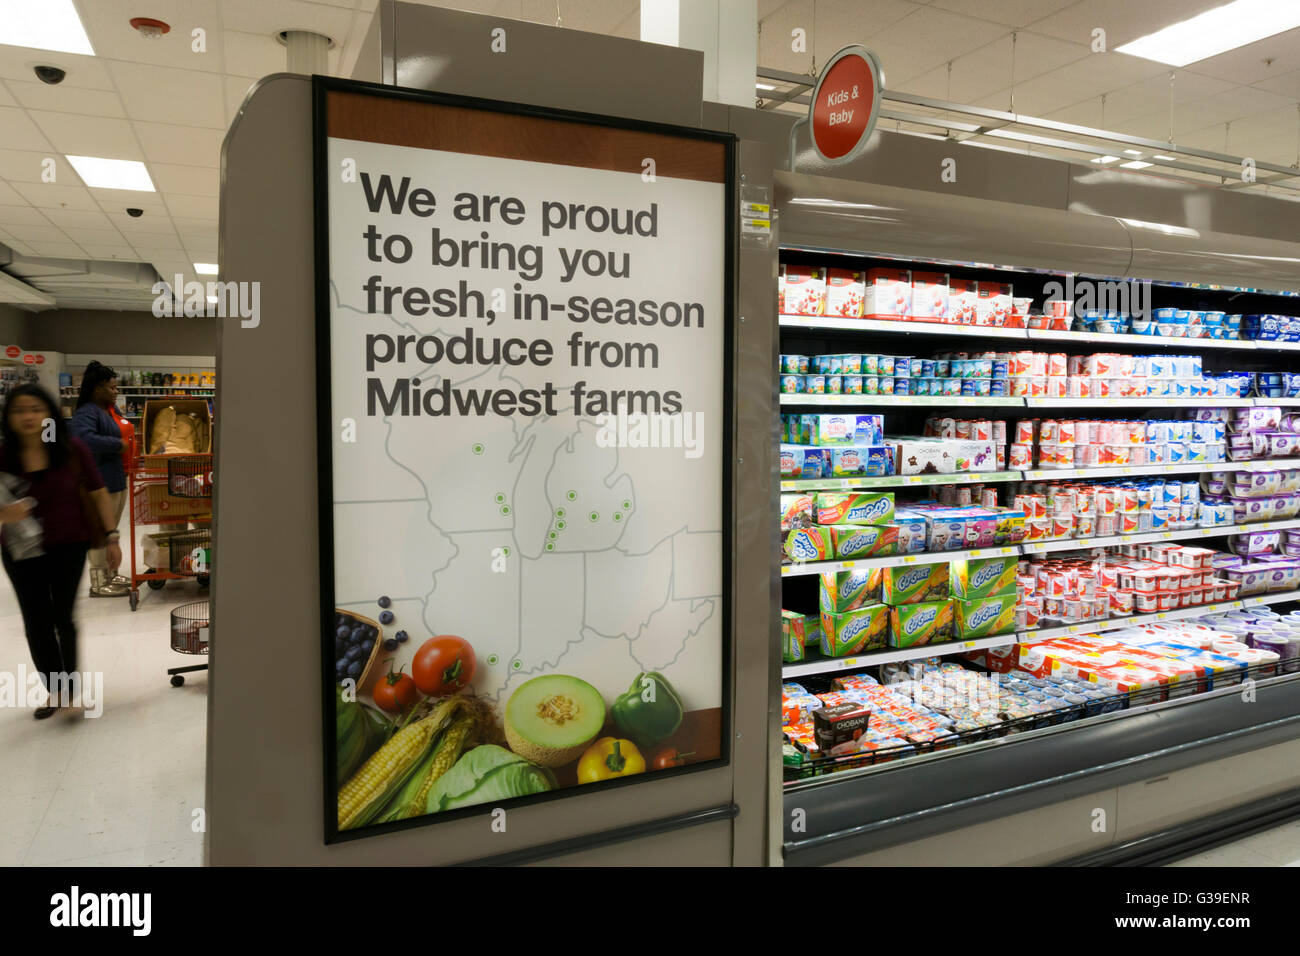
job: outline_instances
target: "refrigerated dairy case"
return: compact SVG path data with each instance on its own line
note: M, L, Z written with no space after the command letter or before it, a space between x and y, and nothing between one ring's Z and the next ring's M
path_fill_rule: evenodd
M784 863L791 866L844 862L1019 863L1118 858L1215 816L1221 827L1299 804L1300 800L1300 381L1294 363L1300 344L1300 245L1092 214L878 186L843 179L776 173L776 357L771 379L779 440L779 554L772 563L781 616L774 626L773 777L781 780Z

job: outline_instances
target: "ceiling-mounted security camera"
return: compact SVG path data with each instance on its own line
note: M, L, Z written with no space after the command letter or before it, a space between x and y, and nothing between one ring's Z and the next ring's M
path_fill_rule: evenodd
M133 218L138 218L142 216L144 212L143 209L132 207L126 209L126 213Z
M34 71L38 79L47 84L56 85L62 82L66 76L66 71L59 67L47 65L38 65L34 67Z

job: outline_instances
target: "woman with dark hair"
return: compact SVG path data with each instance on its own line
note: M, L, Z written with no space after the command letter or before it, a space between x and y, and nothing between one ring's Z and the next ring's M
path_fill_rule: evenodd
M124 460L131 450L115 412L117 382L115 370L93 360L83 374L77 406L70 424L71 433L89 448L107 491L113 511L113 520L109 530L117 529L127 497ZM124 597L130 593L129 581L117 574L117 565L109 566L104 548L95 548L90 553L90 596L95 597Z
M121 554L116 531L109 527L114 515L107 491L89 450L81 441L68 435L54 399L40 386L25 383L11 392L0 415L0 470L26 487L26 497L0 509L0 546L4 566L16 592L32 659L48 690L53 682L51 675L77 672L77 637L72 611L88 548L109 529L105 540L110 564L120 565ZM11 557L8 525L22 520L32 514L41 524L41 554L20 559ZM34 712L37 719L49 717L58 705L54 701Z

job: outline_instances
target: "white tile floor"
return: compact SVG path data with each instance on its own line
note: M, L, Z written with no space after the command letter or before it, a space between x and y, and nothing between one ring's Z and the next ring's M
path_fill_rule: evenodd
M169 611L177 605L208 597L192 581L170 582L162 592L142 588L140 609L133 613L126 598L89 599L87 575L76 608L79 631L79 670L103 672L103 715L92 720L67 711L37 722L26 707L0 707L0 865L202 865L202 834L192 830L193 811L202 806L204 793L207 673L188 674L184 687L172 688L166 668L204 662L204 658L177 654L169 646ZM32 667L15 598L8 577L0 571L0 671L15 673Z
M1177 867L1300 867L1300 821L1294 821L1179 861L1170 865Z

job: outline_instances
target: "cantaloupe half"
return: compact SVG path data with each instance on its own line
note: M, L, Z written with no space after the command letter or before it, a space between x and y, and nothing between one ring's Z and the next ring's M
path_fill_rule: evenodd
M504 723L507 742L516 754L539 766L558 767L576 760L599 733L605 721L606 709L602 696L590 683L568 675L552 674L534 678L519 686L512 694L506 706Z

